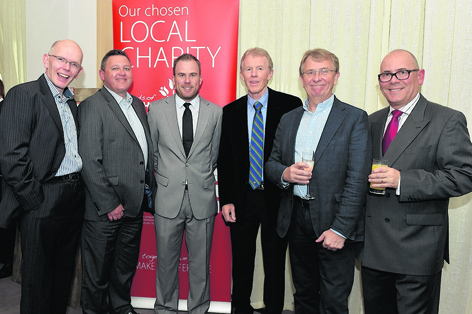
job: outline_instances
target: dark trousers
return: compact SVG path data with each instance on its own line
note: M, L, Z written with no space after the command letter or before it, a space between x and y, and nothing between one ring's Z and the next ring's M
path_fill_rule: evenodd
M439 312L439 305L441 281L441 272L430 276L405 275L381 271L365 267L361 271L363 290L365 314L375 314L379 313L388 314L434 314Z
M141 212L136 218L124 217L115 221L97 221L85 220L83 225L82 242L82 282L81 297L83 313L129 313L132 309L130 292L138 261L143 220L143 215Z
M12 224L12 225L6 228L0 228L0 263L12 265L13 264L14 250L16 234L16 224ZM0 200L1 202L2 191L1 184L2 180L2 176L0 173Z
M241 202L245 206L242 208L235 207L236 215L236 223L230 224L230 230L232 249L232 278L233 282L232 299L232 305L235 309L237 313L253 313L253 309L250 304L250 300L253 284L253 279L256 250L256 240L259 228L261 226L261 243L263 259L264 277L264 293L263 297L266 308L266 313L281 313L283 309L285 285L285 262L287 246L287 240L279 237L276 233L276 219L269 219L269 213L277 212L277 209L266 208L264 197L264 191L258 190L252 190L248 185L245 202Z
M347 240L341 250L331 251L322 247L322 243L314 242L320 236L315 233L311 220L309 207L302 207L300 203L295 201L293 214L289 234L289 248L293 282L296 290L294 295L295 313L300 314L332 313L343 314L348 313L348 297L351 291L354 279L355 259L355 243Z
M22 255L21 272L22 283L21 288L21 313L39 314L66 313L70 293L84 212L84 190L81 182L49 181L42 185L44 200L38 209L24 212L20 218L19 223L21 238Z

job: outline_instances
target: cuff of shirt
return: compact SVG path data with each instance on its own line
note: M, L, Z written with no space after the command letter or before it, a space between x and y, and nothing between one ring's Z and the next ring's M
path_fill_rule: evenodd
M340 236L345 239L348 239L346 237L337 231L331 228L329 229L334 232L336 234Z

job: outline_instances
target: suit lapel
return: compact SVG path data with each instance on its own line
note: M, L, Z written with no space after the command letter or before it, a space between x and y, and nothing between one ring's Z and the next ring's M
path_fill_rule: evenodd
M237 122L231 125L237 128L231 132L233 132L238 135L239 140L243 142L244 145L239 145L244 151L240 151L240 156L249 156L249 145L250 141L248 131L248 127L247 120L248 122L247 105L248 97L249 96L245 95L238 100L238 105L236 109L236 116L232 117L232 121ZM238 121L246 121L246 123L238 123Z
M335 98L331 111L329 115L321 136L320 140L316 149L314 159L315 165L322 155L324 151L329 144L333 138L336 132L342 123L346 116L344 104L343 106L340 101Z
M207 123L210 117L209 102L200 96L200 101L198 117L197 126L192 146L191 147L188 157L190 157L195 149L196 143L198 143L202 136L207 125Z
M391 143L384 156L388 161L389 166L392 166L403 153L404 151L412 142L430 121L430 118L425 117L425 112L427 105L427 101L421 96L418 102L408 118L402 126L395 137Z
M264 121L265 125L265 143L269 138L268 134L270 134L272 142L278 126L279 120L273 117L278 117L281 110L281 105L273 94L273 90L268 88L269 93L267 110L266 121ZM271 153L267 145L264 144L264 160L268 159ZM246 114L247 116L247 109Z
M47 83L46 79L43 74L39 79L39 84L42 96L41 99L43 103L48 110L55 123L57 128L62 132L60 132L62 139L63 137L63 129L61 120L58 108L57 107L55 100Z
M111 94L107 91L105 87L103 87L100 91L100 92L107 102L107 104L110 108L119 121L135 141L138 142L138 141L128 121L119 105Z
M371 123L372 144L373 150L373 158L378 158L382 157L382 144L383 134L385 127L386 120L389 113L389 107L385 108L380 116L380 119Z
M176 107L175 96L165 100L167 105L164 108L164 113L171 133L177 146L179 149L184 160L186 156L181 137L178 124L177 110Z

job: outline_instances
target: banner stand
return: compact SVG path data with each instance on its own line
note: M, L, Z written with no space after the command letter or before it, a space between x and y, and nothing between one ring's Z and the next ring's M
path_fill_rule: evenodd
M132 297L131 303L134 308L143 309L154 309L155 298L136 297ZM209 311L211 313L231 313L231 302L221 302L211 301ZM183 300L179 300L178 310L185 312L187 311L187 300Z

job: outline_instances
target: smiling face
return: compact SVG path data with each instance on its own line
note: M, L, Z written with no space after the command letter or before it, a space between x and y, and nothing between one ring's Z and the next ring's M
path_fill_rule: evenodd
M325 68L325 69L334 70L335 68L330 59L316 61L312 57L308 57L304 63L302 71L303 73L309 70L315 70L317 71L314 75L310 77L307 75L301 75L300 79L305 90L310 103L315 106L331 97L333 88L337 83L340 73L335 71L329 72L325 75L320 74L319 70Z
M73 41L69 40L63 40L55 43L48 53L43 55L43 62L45 69L45 74L57 88L62 95L64 90L82 71L82 66L78 69L73 67L70 63L72 62L80 65L82 63L83 55L81 48ZM59 57L69 62L63 63L56 57ZM54 57L51 55L58 56Z
M405 80L398 80L394 75L389 82L379 82L380 90L387 100L392 108L398 109L409 103L418 94L420 87L423 83L424 79L424 69L417 72L411 72L409 78ZM395 73L402 70L409 70L418 69L418 65L416 60L409 52L402 50L395 50L388 54L382 61L380 69L380 73Z
M177 95L183 100L189 102L195 98L198 94L202 81L202 77L199 73L199 68L197 62L193 60L181 60L176 63L174 70L175 74L172 79L174 84Z
M241 67L240 77L244 82L248 91L249 96L255 100L259 100L264 94L267 89L268 83L273 75L273 70L271 70L269 66L269 62L265 56L253 55L248 55L243 61Z
M106 63L104 70L100 70L99 74L105 86L125 99L127 91L131 85L133 80L132 67L130 61L125 56L121 55L114 55L109 57Z

